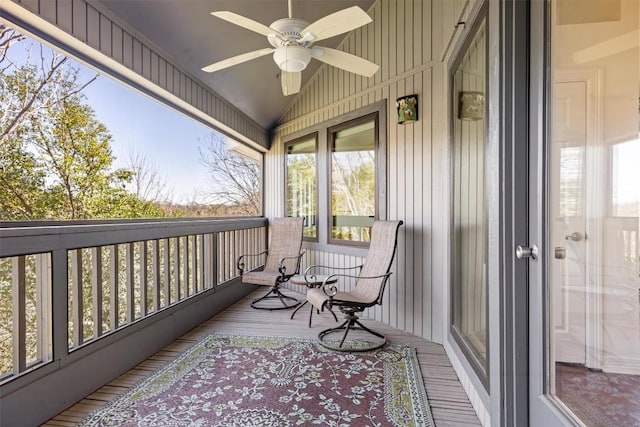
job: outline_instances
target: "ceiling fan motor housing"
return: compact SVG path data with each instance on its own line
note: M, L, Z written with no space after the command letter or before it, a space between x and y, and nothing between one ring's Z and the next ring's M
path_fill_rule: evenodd
M289 72L298 72L305 69L311 59L311 54L307 48L312 43L308 42L300 42L302 35L299 33L310 24L302 19L292 18L285 18L276 21L269 26L286 37L283 38L275 35L268 35L269 43L276 48L273 58L275 62L281 70Z
M272 46L276 48L291 45L298 45L306 47L310 44L309 42L301 43L299 41L302 37L300 32L310 25L308 22L304 20L296 18L284 18L276 21L271 24L270 27L286 37L282 38L274 34L268 36L268 40Z

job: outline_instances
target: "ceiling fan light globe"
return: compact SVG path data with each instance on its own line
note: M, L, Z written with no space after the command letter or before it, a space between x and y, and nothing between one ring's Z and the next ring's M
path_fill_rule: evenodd
M311 54L308 49L298 46L284 46L276 49L273 57L275 62L281 70L289 72L299 72L305 69L311 59Z

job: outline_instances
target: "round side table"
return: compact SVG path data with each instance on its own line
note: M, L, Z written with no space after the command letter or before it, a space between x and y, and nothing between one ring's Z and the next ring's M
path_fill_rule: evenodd
M325 280L330 276L324 275L311 275L307 277L311 280L312 276L314 281L307 281L304 275L296 275L291 278L290 282L294 284L306 286L309 288L314 288L322 286L325 282ZM295 315L308 301L306 299L302 304L298 306L292 314L290 318L293 319ZM314 306L311 306L309 318L309 327L311 327L312 318ZM337 277L332 277L325 283L330 284L337 283ZM337 322L337 317L335 313L330 309L329 310Z

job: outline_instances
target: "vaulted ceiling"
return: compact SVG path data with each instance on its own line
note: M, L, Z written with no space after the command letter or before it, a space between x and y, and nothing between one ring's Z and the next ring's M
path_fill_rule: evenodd
M230 11L267 25L277 20L288 16L288 0L94 0L91 2L107 10L122 23L150 42L184 69L234 105L266 129L271 129L297 95L283 96L279 78L279 69L270 55L265 56L212 73L205 73L200 69L204 66L236 55L270 46L266 37L222 20L211 15L211 11ZM292 0L293 17L303 19L310 23L339 10L356 5L367 12L376 0ZM309 80L321 65L320 61L312 60L302 74L302 87ZM320 42L322 46L336 48L345 37L346 33Z

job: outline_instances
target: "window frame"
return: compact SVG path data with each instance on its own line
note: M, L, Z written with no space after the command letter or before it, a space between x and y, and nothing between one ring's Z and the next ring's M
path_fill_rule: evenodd
M490 26L488 10L488 2L484 2L475 18L467 35L459 50L455 53L453 62L449 70L449 133L450 137L449 146L450 171L449 182L449 196L450 206L449 223L451 239L449 250L449 272L450 276L449 287L450 292L448 325L449 333L485 389L489 393L490 357L491 357L490 344L489 316L491 309L488 288L488 266L484 274L484 278L487 289L485 289L485 300L486 312L484 313L486 329L485 334L486 350L484 363L477 351L456 324L456 316L458 308L458 300L461 291L457 271L457 250L455 230L455 200L456 196L455 167L456 156L455 149L455 133L454 129L457 118L457 104L458 94L455 82L455 75L472 45L480 29L484 23L487 36ZM483 187L485 192L484 209L485 226L484 235L485 240L484 245L485 254L489 254L487 222L489 217L488 213L486 173L487 157L486 147L488 136L489 110L487 104L489 97L489 64L487 59L485 63L485 80L484 95L485 103L484 107L485 137L484 169L485 180ZM485 40L484 51L485 57L488 58L489 50L488 36Z
M335 140L335 135L341 131L373 120L374 124L374 168L374 210L373 221L379 218L378 210L379 202L378 198L379 180L378 172L379 156L379 141L380 137L379 120L379 116L378 112L373 112L341 123L327 128L327 160L326 158L328 180L327 185L327 239L329 244L341 245L368 248L370 242L340 239L332 237L333 215L332 191L333 173L333 151Z
M318 242L320 234L319 197L319 154L318 149L319 145L318 138L318 132L314 131L288 141L284 145L284 204L285 216L291 216L288 210L288 187L288 150L291 146L313 139L314 141L315 167L315 210L314 214L316 219L316 237L303 236L303 241Z
M356 256L366 256L366 251L369 246L369 242L359 242L355 245L343 240L329 241L330 228L329 230L330 219L324 220L319 218L330 216L329 205L330 192L329 171L330 163L328 159L329 154L329 130L336 127L369 115L377 114L376 151L376 172L376 219L385 220L388 212L387 187L388 178L387 173L388 168L387 135L387 106L388 100L384 99L361 108L288 134L281 137L281 147L283 154L288 143L317 132L317 182L318 240L314 241L303 241L304 247L314 250L327 251ZM281 155L282 175L282 186L286 186L286 155ZM286 194L286 188L281 187L284 193ZM281 199L286 203L286 196ZM287 211L285 206L283 212Z

